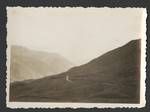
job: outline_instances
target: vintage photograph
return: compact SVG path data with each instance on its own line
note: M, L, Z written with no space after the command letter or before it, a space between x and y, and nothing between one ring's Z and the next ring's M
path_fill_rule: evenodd
M83 107L87 108L96 107L100 108L103 107L141 107L145 106L145 79L146 75L145 73L146 43L146 9L142 8L80 8L82 7L74 8L49 8L51 7L43 8L42 7L36 8L32 7L28 8L18 7L7 7L7 90L6 88L7 96L7 106L10 107L50 107L48 108L55 107Z

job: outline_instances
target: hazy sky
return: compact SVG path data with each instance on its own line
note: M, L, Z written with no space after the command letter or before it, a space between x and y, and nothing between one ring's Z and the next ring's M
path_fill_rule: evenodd
M8 8L8 24L7 22L8 35L7 36L11 44L25 46L32 49L58 53L77 65L80 65L86 63L91 60L99 56L108 51L123 45L130 41L130 40L142 38L143 32L141 32L142 19L143 15L144 9L128 8L96 8L23 8L20 7L16 8Z

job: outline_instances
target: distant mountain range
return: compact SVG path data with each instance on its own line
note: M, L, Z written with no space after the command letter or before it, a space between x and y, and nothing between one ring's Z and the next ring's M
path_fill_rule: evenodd
M11 82L18 81L26 80L31 79L35 79L47 76L48 75L52 75L57 74L63 72L64 72L70 68L73 67L73 64L69 61L60 55L55 53L50 53L38 51L33 50L23 47L14 45L14 46L11 47L11 65L10 69L11 73L10 78L11 78Z
M106 53L103 55L93 60L86 64L76 67L74 67L67 71L63 73L57 74L59 75L47 76L47 77L35 80L11 83L10 88L10 101L36 102L86 102L93 103L91 102L98 103L139 103L140 79L140 40L133 40L123 46Z

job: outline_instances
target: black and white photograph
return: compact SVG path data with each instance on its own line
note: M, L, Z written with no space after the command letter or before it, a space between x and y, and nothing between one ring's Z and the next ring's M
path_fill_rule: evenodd
M146 72L145 68L146 64L145 58L146 58L146 8L106 8L108 7L100 8L70 8L68 7L64 8L40 7L36 8L32 7L28 8L18 7L7 7L7 46L8 44L7 53L7 107L61 107L59 108L67 107L83 107L87 108L98 107L98 108L105 107L144 107L146 102L145 99L145 84Z

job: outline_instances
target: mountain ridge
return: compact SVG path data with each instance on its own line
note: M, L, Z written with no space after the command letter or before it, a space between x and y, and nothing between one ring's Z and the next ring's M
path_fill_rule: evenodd
M19 46L12 46L11 49L11 70L10 68L11 74L11 81L19 81L31 79L39 78L43 77L47 75L51 75L55 74L60 73L67 70L73 66L73 64L62 56L58 54L54 53L49 53L41 51L35 51L25 47Z
M139 103L139 99L140 75L140 39L138 40L134 40L128 43L123 46L110 51L91 61L86 64L76 67L74 67L63 73L52 76L48 76L40 79L29 81L31 82L26 82L12 83L10 87L10 101L27 101L40 102L38 101L47 102L92 102L97 103L95 102L108 103ZM69 76L69 80L68 82L66 76Z

